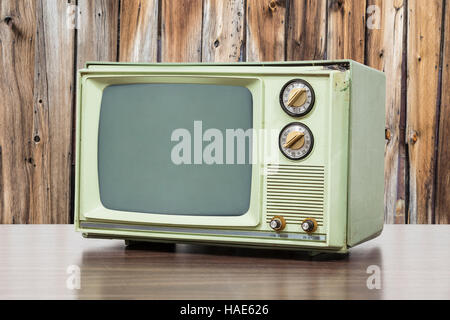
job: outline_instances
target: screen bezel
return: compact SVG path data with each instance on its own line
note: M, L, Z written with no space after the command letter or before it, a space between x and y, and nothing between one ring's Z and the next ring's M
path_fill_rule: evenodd
M110 85L125 84L150 83L207 84L241 86L246 88L251 92L253 103L253 128L254 133L261 129L263 124L263 98L262 81L259 77L239 76L213 76L176 74L144 75L108 73L83 75L80 79L81 94L79 104L78 124L79 142L78 154L79 192L78 207L80 218L95 221L128 222L143 224L178 225L199 225L213 227L227 226L232 227L255 227L261 222L262 190L261 175L259 171L260 166L256 160L252 165L251 191L249 210L241 216L199 216L147 213L112 210L105 207L101 204L98 174L98 129L100 117L101 102L104 89ZM253 159L260 159L260 151L256 143L253 143L252 154Z

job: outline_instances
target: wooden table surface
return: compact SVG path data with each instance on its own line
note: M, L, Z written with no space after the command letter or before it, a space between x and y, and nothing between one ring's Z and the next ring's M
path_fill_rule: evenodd
M85 239L75 232L73 225L0 225L0 299L450 299L450 225L386 225L381 237L351 249L351 254L338 257L331 255L312 258L300 252L187 245L150 245L125 248L124 242L119 240ZM372 275L366 272L370 266L379 266L381 289L368 289L366 280ZM75 275L69 271L80 269L80 289L71 289L67 287L68 278Z

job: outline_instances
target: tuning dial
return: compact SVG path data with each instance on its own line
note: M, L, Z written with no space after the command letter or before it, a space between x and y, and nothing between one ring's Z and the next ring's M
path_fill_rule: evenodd
M293 79L284 85L281 90L279 99L282 109L289 115L295 117L302 117L307 115L312 109L315 103L315 95L314 91L312 87L307 81L300 79Z
M270 227L276 231L281 231L286 227L286 223L285 219L281 216L274 216L270 223Z
M300 160L308 156L311 152L313 148L314 142L313 134L310 130L305 124L297 122L289 124L282 129L280 133L279 140L279 147L281 152L288 158L292 160Z
M301 225L302 230L308 233L310 233L315 232L317 228L317 224L316 220L312 218L308 218L303 221Z

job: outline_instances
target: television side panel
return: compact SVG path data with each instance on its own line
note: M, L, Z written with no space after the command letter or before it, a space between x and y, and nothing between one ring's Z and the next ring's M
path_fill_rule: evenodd
M352 80L350 113L349 144L348 210L347 231L347 246L354 246L377 236L382 232L384 221L384 161L385 139L385 95L386 87L385 74L360 64L352 62L351 66Z
M80 186L79 180L80 168L80 157L81 121L81 103L82 81L82 76L80 70L77 73L77 88L76 95L75 131L75 170L74 193L74 202L73 211L75 230L79 232L80 226L80 215L79 208L80 210L79 199L80 194L79 190Z

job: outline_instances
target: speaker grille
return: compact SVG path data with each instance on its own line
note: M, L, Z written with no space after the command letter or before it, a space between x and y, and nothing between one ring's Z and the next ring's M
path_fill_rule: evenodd
M275 215L282 215L286 220L286 224L298 224L307 218L315 218L319 226L323 226L324 188L324 166L318 166L282 165L267 165L267 172L266 205L266 219L268 223Z

